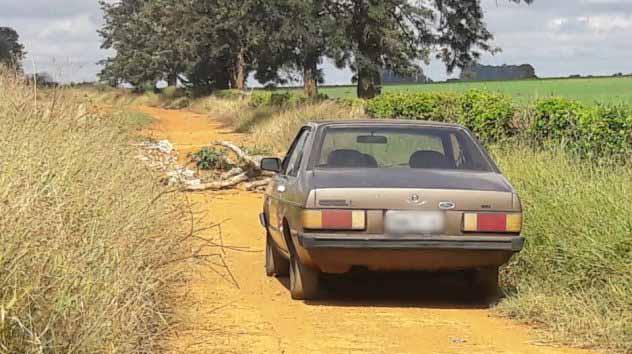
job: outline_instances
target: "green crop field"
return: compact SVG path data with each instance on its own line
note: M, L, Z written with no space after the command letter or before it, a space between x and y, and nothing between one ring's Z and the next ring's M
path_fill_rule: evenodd
M474 82L464 82L420 84L385 85L382 92L430 92L434 91L445 92L460 92L472 89L484 89L509 94L519 101L526 102L543 97L558 96L566 97L588 103L600 102L617 103L632 103L632 77L602 77L598 78L556 79L543 79L508 81ZM355 86L340 86L338 87L323 87L321 91L332 98L355 97Z

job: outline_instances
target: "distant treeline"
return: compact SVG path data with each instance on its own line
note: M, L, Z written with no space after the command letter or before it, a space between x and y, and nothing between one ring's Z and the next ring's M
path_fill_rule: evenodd
M474 64L468 66L462 70L460 77L461 80L466 81L470 81L474 80L478 81L501 80L507 80L530 79L537 78L534 67L530 64L516 65L504 65L498 66Z
M436 57L444 62L449 72L456 68L462 68L477 60L482 52L495 50L491 43L493 36L486 28L480 1L437 0L426 2L413 2L406 0L244 0L240 1L226 0L122 0L117 2L101 1L106 21L100 32L104 49L115 49L116 55L104 61L104 68L100 75L101 80L113 85L128 84L139 90L155 88L156 83L163 80L172 85L183 84L199 94L219 89L244 89L251 73L261 84L269 86L301 79L307 95L311 97L318 95L318 85L325 81L321 65L324 57L332 59L338 67L352 69L359 97L370 98L380 93L383 70L405 77L413 76L420 71L418 63ZM533 0L507 0L529 3Z

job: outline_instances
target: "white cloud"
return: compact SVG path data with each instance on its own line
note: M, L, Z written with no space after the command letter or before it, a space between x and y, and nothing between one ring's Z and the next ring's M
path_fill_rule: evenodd
M95 32L98 28L98 24L93 21L90 15L86 14L82 14L74 16L54 20L37 32L37 39L45 41L55 41L62 37L66 40L78 40L82 41L87 40L93 40L95 36Z
M632 28L632 15L598 15L596 16L585 17L587 26L597 34L607 34L612 32L628 30Z

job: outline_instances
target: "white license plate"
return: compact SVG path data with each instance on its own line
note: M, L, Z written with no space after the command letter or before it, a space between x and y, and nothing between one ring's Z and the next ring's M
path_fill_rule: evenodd
M385 230L387 234L420 234L425 235L442 233L445 229L445 213L438 211L387 211L385 218Z

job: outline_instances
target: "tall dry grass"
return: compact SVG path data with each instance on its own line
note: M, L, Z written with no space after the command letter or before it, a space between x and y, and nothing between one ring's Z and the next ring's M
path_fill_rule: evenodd
M517 144L492 149L497 162L519 192L525 210L525 226L523 234L527 240L527 245L505 270L505 287L510 295L499 305L499 310L506 315L534 324L545 330L542 335L551 340L579 346L600 348L619 353L632 353L632 171L629 165L618 166L614 162L607 167L599 166L572 157L560 148L535 149Z
M341 104L334 101L326 101L283 106L277 106L269 105L252 108L247 99L234 100L211 97L204 99L204 106L197 106L198 113L206 113L223 121L228 125L233 127L238 132L251 133L255 147L280 154L285 152L301 126L308 122L327 120L345 120L366 118L363 107Z
M15 74L0 70L0 353L146 353L156 351L161 344L157 339L167 328L170 320L167 303L170 290L183 277L171 262L184 254L186 233L180 229L182 214L179 198L153 182L156 177L133 158L137 154L130 145L129 127L124 118L100 114L81 102L77 96L59 91L36 95L33 87L25 85Z

